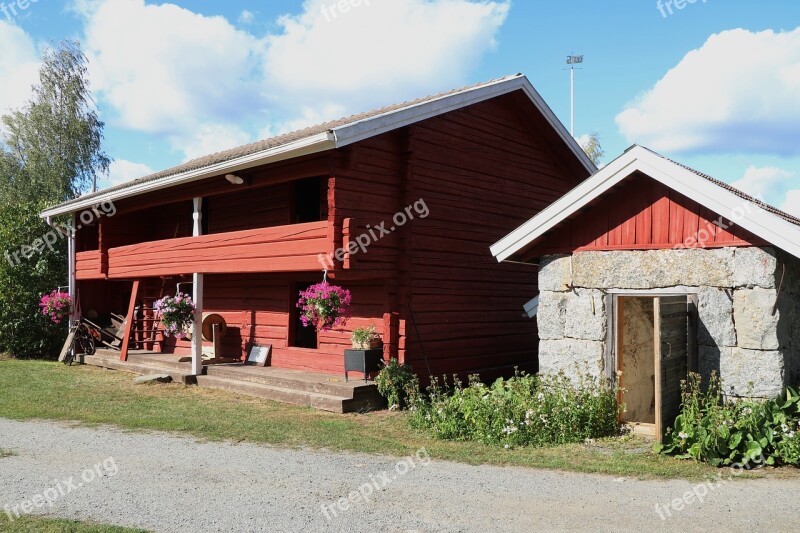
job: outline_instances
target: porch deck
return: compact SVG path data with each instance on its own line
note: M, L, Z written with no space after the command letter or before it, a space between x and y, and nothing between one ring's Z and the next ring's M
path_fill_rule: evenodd
M355 379L345 382L343 376L269 367L259 367L237 363L205 365L201 376L190 376L190 362L178 362L179 356L139 350L130 350L127 362L119 361L119 352L99 349L93 356L84 356L84 364L141 374L168 374L177 382L215 388L338 413L371 411L385 407L385 402L378 392L374 382Z

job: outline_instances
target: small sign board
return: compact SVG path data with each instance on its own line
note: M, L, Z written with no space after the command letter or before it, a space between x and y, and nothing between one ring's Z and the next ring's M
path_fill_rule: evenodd
M265 345L254 345L249 352L246 364L253 364L257 366L266 366L271 350L272 346L270 343Z

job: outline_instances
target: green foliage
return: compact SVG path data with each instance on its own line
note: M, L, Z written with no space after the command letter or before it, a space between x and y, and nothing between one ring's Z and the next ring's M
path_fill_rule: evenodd
M110 161L101 148L103 122L99 121L89 92L86 59L76 42L65 41L58 46L44 51L39 83L34 88L29 102L21 109L2 117L0 127L0 252L0 329L0 351L22 357L55 355L66 337L66 326L54 326L41 315L37 306L41 296L66 283L66 239L59 237L52 240L55 244L23 258L22 247L36 247L37 241L53 230L38 217L39 212L55 203L74 198L90 184L98 172L106 172ZM12 258L16 251L19 260Z
M598 167L605 153L601 146L598 132L595 132L590 134L587 140L581 143L581 147L592 162Z
M91 185L98 172L107 172L110 161L101 148L103 124L98 118L89 89L86 59L77 42L64 41L56 48L50 48L44 51L39 84L33 87L32 97L25 107L2 117L3 138L0 142L0 195L19 200L46 200L53 203L74 198Z
M66 324L56 325L42 314L39 305L41 296L66 283L66 240L59 237L52 249L44 245L41 254L35 253L27 260L20 253L23 246L29 246L51 229L37 215L45 206L44 202L29 203L0 201L0 251L3 255L0 259L0 353L9 353L17 357L50 356L55 355L66 337L67 329ZM12 256L16 251L19 262Z
M706 391L702 389L700 375L690 374L688 381L682 383L683 390L681 412L662 446L657 444L656 450L682 458L706 462L715 466L738 464L800 464L800 394L790 387L783 398L765 401L753 400L732 401L723 399L721 380L713 373Z
M380 335L378 334L374 325L371 325L363 327L359 327L353 330L351 338L354 349L370 349L372 344L376 339L380 339Z
M409 365L401 364L395 359L390 359L388 363L383 367L376 378L376 382L379 393L386 398L390 409L403 409L408 406L409 396L419 389L417 378Z
M535 376L518 373L510 379L498 379L490 387L484 384L475 376L470 377L468 385L464 386L456 377L454 387L448 390L436 381L429 387L427 398L419 394L414 395L412 403L412 424L430 430L436 437L444 439L477 441L493 445L538 447L581 442L590 439L614 435L619 432L617 390L605 382L588 374L582 376L579 383L574 383L562 372L557 375Z

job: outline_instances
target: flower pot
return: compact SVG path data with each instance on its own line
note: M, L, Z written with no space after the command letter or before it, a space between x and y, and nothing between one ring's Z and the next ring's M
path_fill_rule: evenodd
M363 341L359 342L353 341L352 344L352 349L357 350L374 350L382 348L383 343L381 337L375 337L367 341Z

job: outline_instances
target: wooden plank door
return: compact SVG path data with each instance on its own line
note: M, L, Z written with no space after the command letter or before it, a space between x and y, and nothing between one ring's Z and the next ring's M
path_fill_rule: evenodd
M681 296L663 296L655 298L654 309L655 314L656 418L656 434L661 440L668 428L673 427L675 419L680 412L681 396L680 382L686 379L688 374L690 349L689 334L690 321L689 300L685 294Z

